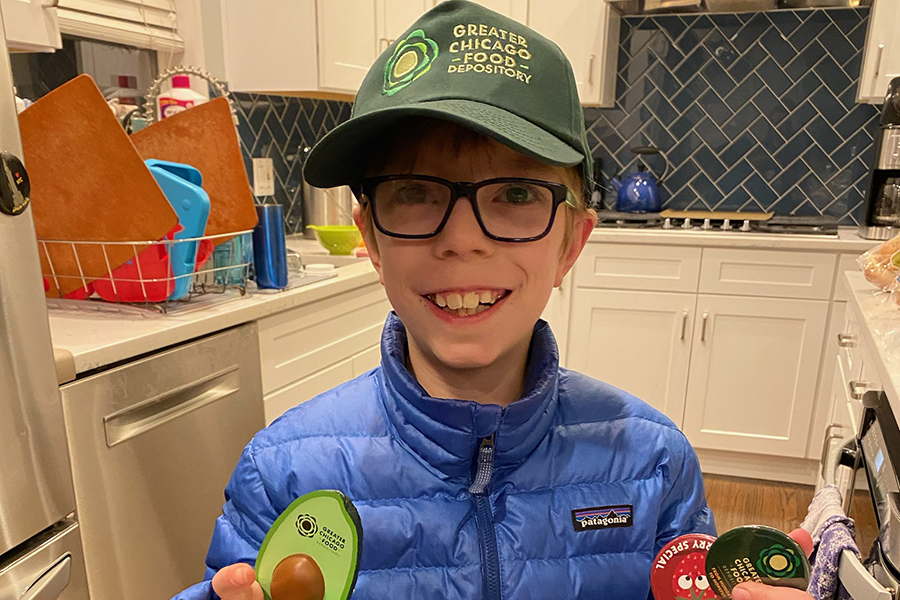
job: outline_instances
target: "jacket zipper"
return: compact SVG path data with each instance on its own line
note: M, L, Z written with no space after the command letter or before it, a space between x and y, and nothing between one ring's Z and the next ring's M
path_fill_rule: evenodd
M484 594L485 600L500 600L500 578L499 557L488 488L492 473L494 461L494 434L482 439L479 446L476 473L469 490L473 497L476 509L476 523L483 560L482 569Z

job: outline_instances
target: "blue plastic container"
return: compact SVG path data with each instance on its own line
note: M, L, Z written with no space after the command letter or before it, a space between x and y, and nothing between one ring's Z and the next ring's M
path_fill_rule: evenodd
M202 176L199 170L189 165L153 159L144 161L178 216L181 229L174 236L175 243L171 247L170 258L175 287L168 299L173 300L185 298L190 293L198 246L198 241L182 242L178 241L203 236L210 211L210 202L208 194L202 189Z

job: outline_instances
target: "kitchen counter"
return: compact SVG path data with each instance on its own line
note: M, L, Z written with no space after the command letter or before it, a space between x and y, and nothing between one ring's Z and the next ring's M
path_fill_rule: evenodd
M288 239L288 248L300 252L304 263L329 261L342 264L332 279L277 293L252 292L242 298L236 291L229 291L224 298L214 293L200 298L193 306L178 309L169 314L160 314L141 307L90 302L66 301L57 303L48 311L54 348L64 360L66 376L61 381L71 380L72 370L80 374L228 328L333 296L365 285L377 283L378 277L368 260L348 264L350 257L328 257L314 240ZM841 228L838 236L771 235L737 232L678 231L595 228L588 240L593 243L617 243L717 247L778 249L861 253L879 243L859 238L854 227Z
M785 249L857 253L861 253L877 245L879 241L867 240L859 237L856 227L840 227L837 236L779 234L763 234L752 232L720 232L695 230L689 231L676 230L599 227L593 230L589 239L594 242L715 247L773 249Z
M891 300L888 294L881 292L866 280L862 272L850 272L844 273L843 278L849 292L848 308L853 311L860 325L861 339L869 351L877 377L888 397L894 414L900 414L900 307Z
M218 331L330 297L369 284L377 284L379 277L369 261L365 260L336 269L336 277L296 288L273 293L256 292L241 296L235 289L222 294L210 294L199 297L196 306L185 306L165 315L146 308L97 302L60 301L61 308L53 307L48 311L53 345L59 355L73 358L76 372L80 374Z

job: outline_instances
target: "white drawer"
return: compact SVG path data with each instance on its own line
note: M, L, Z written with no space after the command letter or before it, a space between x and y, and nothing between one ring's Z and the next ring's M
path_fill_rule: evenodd
M703 256L699 287L701 293L710 293L810 299L830 299L836 262L836 255L805 252L737 249L707 248L703 250Z
M834 300L839 301L844 301L849 300L849 293L846 287L846 282L844 276L844 272L849 271L858 271L859 269L857 262L858 254L840 254L838 260L838 265L835 285Z
M391 308L382 286L376 283L262 319L258 321L262 370L263 393L267 395L281 388L295 383L318 371L325 369L374 346L378 346L384 322Z
M629 244L589 243L585 248L575 268L574 282L576 287L589 288L631 289L636 290L696 292L700 268L701 249L692 247L635 245Z

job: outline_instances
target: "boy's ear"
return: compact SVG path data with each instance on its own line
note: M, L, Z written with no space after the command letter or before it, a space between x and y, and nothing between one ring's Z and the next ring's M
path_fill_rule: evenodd
M563 278L571 269L587 242L591 233L595 226L597 221L597 213L592 209L588 209L574 218L572 235L570 244L561 257L554 283L554 287L561 285Z
M363 213L360 205L356 204L353 209L352 214L354 222L360 231L366 244L366 249L371 262L378 273L382 286L384 283L380 260L376 245L374 243L374 232L368 230L368 224Z

